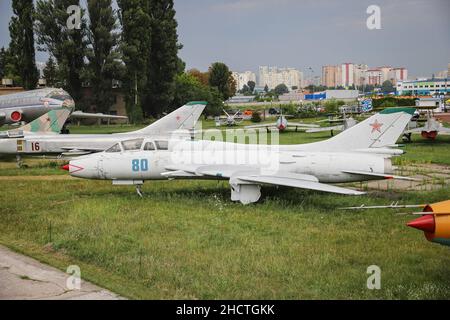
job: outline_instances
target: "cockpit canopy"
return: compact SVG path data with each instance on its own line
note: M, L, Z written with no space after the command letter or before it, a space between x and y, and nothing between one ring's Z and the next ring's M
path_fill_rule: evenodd
M169 142L166 140L146 141L144 145L144 138L140 138L134 139L124 141L117 143L110 148L104 152L111 153L126 151L139 151L141 150L146 151L165 150L169 150Z

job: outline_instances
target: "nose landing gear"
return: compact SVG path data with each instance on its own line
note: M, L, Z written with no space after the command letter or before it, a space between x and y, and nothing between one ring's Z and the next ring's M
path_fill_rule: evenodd
M139 196L139 197L143 198L142 187L142 186L143 185L139 184L137 185L136 186L136 191Z

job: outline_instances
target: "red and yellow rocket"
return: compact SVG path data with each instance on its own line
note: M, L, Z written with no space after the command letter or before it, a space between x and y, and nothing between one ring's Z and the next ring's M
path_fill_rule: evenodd
M439 203L431 204L425 206L421 217L408 223L407 226L415 228L424 231L426 237L429 241L440 244L450 246L450 200L446 201L440 202Z

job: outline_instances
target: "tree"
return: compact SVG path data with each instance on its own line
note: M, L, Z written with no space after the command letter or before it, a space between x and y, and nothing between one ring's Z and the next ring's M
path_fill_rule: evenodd
M381 87L381 91L384 93L390 93L395 91L395 89L391 81L389 80L385 80L387 81L384 81Z
M198 79L203 85L208 86L209 84L209 73L207 72L202 72L197 69L192 69L188 71L188 73Z
M9 26L11 40L10 45L10 50L16 70L20 78L21 85L27 90L36 88L39 76L35 61L34 33L33 29L34 19L34 9L33 0L12 0L12 6L14 15L11 19Z
M3 78L5 74L6 60L6 51L4 47L3 46L0 50L0 79L2 79Z
M249 89L248 85L244 84L243 88L239 91L243 94L248 94L250 91L250 87Z
M253 81L249 81L248 80L247 85L252 93L253 93L256 86L256 83Z
M173 110L190 101L207 101L208 103L205 113L208 115L221 115L223 104L220 94L216 89L203 84L193 75L189 73L182 73L184 74L177 75L175 81L175 95L170 110Z
M67 90L77 104L80 102L82 97L82 77L85 70L85 65L84 61L86 50L86 23L85 19L81 18L80 25L73 28L68 28L67 25L70 15L67 11L67 8L72 5L80 5L79 0L38 0L36 4L36 24L35 28L37 36L38 50L49 52L56 60L58 67L59 78L63 80L63 88ZM84 10L80 12L83 14Z
M266 84L264 88L264 90L267 94L269 92L269 88L267 84Z
M43 71L43 74L46 81L46 86L49 87L55 87L58 82L58 72L57 67L52 57L50 57L46 64L46 65Z
M117 3L120 9L119 14L119 18L122 28L120 47L122 55L122 59L125 65L125 72L123 78L123 91L125 94L125 100L128 115L132 122L141 121L143 117L142 105L144 98L144 92L147 85L147 66L151 48L151 20L148 8L149 2L145 0L118 0Z
M2 48L0 54L0 62L2 70L1 69L2 76L3 78L7 78L12 80L14 81L12 82L17 84L21 83L21 78L16 67L15 61L15 57L11 54L10 48L6 49Z
M236 83L233 77L232 78L232 73L229 69L225 64L220 62L215 62L217 63L213 63L209 69L209 85L218 89L222 96L223 100L227 100L236 93Z
M175 81L175 76L178 74L180 61L178 57L178 52L182 47L178 42L177 28L178 24L175 18L175 12L173 0L149 0L147 9L151 19L151 47L150 54L147 58L147 80L148 82L145 93L145 99L143 107L145 114L154 116L161 115L169 106L174 99Z
M90 24L88 30L88 41L89 45L87 55L89 62L88 68L89 72L89 77L93 90L93 101L98 112L108 112L113 103L113 87L112 89L113 80L120 78L121 65L118 61L119 57L117 50L119 35L115 32L116 28L116 12L112 8L112 0L90 0L88 3L88 11Z
M289 91L288 87L284 84L280 84L275 87L274 91L276 95L281 95L289 92Z

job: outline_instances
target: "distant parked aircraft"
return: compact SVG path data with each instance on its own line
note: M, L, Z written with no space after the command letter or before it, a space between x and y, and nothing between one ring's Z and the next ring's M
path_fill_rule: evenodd
M62 89L52 88L45 88L0 96L0 126L6 124L15 124L23 122L30 122L52 110L57 110L63 108L69 109L71 113L70 118L75 119L95 118L96 119L129 119L123 116L108 115L99 113L97 114L86 113L79 111L74 112L75 104L73 99L67 92Z
M278 130L282 132L289 128L295 128L296 132L298 129L303 130L307 130L311 128L319 128L319 125L300 123L294 123L287 120L288 115L287 117L281 113L276 122L275 123L271 123L254 125L246 126L245 129L249 129L266 128L269 132L269 130L274 129Z
M222 125L230 126L234 126L240 124L243 120L244 119L240 116L241 112L241 111L238 110L234 115L230 115L227 111L223 110L223 111L226 115L227 116L217 117L215 119L216 126L224 126Z

